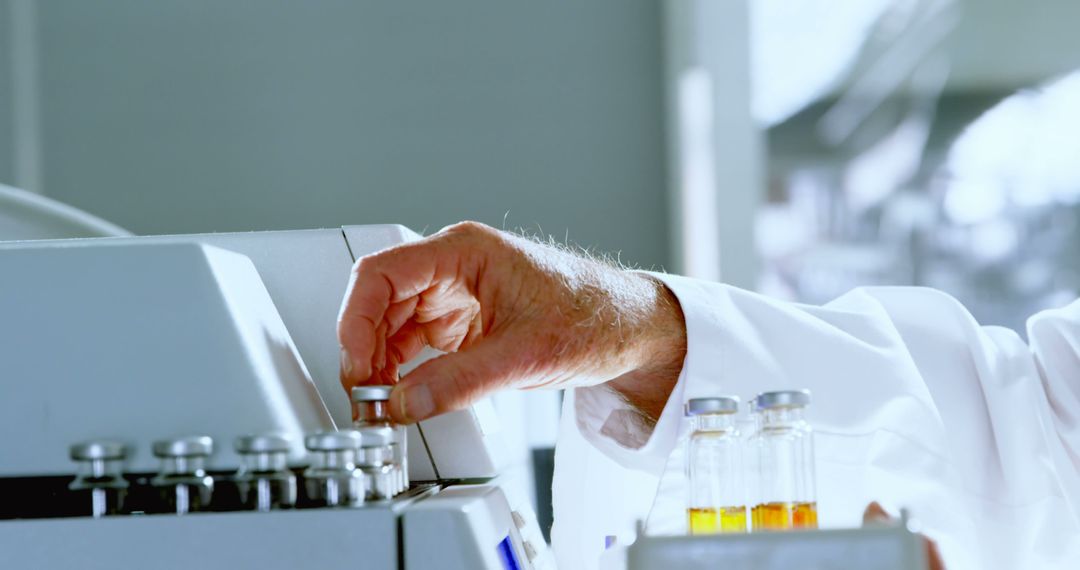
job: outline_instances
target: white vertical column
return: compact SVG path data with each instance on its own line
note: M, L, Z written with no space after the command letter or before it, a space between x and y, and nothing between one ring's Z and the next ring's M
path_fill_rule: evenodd
M38 83L39 76L37 32L37 8L35 0L10 0L10 62L12 78L13 146L14 154L13 158L14 184L25 190L42 193L39 90Z
M755 214L763 196L762 135L751 114L750 31L748 0L666 0L665 5L665 57L671 202L673 257L677 271L702 279L718 279L745 288L754 288L758 273L758 261L753 239Z

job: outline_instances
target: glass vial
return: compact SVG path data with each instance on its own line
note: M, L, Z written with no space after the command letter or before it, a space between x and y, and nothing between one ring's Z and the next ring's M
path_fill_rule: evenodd
M407 436L406 426L396 425L391 421L388 409L390 393L394 387L385 385L355 386L351 391L355 421L353 426L359 429L366 427L388 427L393 429L393 441L391 442L395 475L397 479L395 494L408 489L410 484L408 471Z
M747 521L741 439L735 421L740 401L736 397L693 398L686 403L686 414L691 418L692 430L687 446L686 462L688 486L688 528L691 535L747 531Z
M122 463L126 456L126 450L123 444L110 441L89 441L70 446L69 450L71 459L79 463L79 469L75 480L69 485L69 489L79 496L79 500L89 504L89 514L95 518L121 513L129 485L122 475Z
M757 481L752 514L752 526L754 531L764 531L817 528L816 479L812 430L805 418L805 412L811 401L809 390L762 392L756 399L759 429L751 441L751 448L755 458L755 477Z
M161 468L157 476L152 479L151 485L157 489L165 510L181 515L191 512L207 510L211 502L214 488L214 479L205 471L205 461L213 451L213 440L207 436L192 436L158 441L153 444L153 452L161 461Z
M366 498L373 501L390 499L401 491L400 466L396 465L393 443L395 434L393 428L385 427L368 426L359 429L361 445L358 461L358 465L364 473L367 492Z
M297 488L296 476L287 468L287 457L290 446L289 440L281 435L268 434L242 436L235 441L235 449L242 459L242 464L235 476L241 502L246 509L264 512L276 509L291 508L296 504Z
M305 438L305 446L311 453L311 465L304 471L305 489L309 504L314 507L342 507L363 505L365 498L364 473L356 466L360 443L360 435L358 431L347 430L331 432L322 432L310 435Z

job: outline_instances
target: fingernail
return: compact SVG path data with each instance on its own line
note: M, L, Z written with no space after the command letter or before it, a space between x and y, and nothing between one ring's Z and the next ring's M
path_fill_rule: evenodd
M353 368L352 362L350 357L346 349L342 346L340 355L341 361L341 370L345 376L350 376L352 372Z
M413 421L425 419L431 415L434 411L435 406L430 388L425 385L421 384L419 385L406 388L403 395L399 397L399 408L403 417Z

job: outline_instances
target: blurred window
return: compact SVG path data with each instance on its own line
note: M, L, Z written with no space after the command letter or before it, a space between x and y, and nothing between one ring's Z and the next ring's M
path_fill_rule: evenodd
M961 300L983 323L1006 325L1023 334L1024 319L1035 311L1073 301L1080 291L1080 66L1080 39L1066 22L1080 21L1080 4L1069 0L1042 0L1024 3L989 0L764 1L752 2L753 112L767 136L767 192L757 217L755 239L763 267L759 287L768 294L805 302L825 302L860 285L923 285L943 289Z

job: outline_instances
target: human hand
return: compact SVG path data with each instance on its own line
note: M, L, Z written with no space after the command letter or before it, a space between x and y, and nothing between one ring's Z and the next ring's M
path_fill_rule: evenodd
M608 383L649 421L658 418L679 374L686 351L685 325L680 307L671 292L657 280L471 222L463 222L417 242L400 245L357 260L339 317L338 332L342 347L342 383L346 389L359 384L391 384L397 381L399 368L428 346L448 353L423 363L400 380L391 395L390 412L396 422L409 423L463 407L493 391L505 388L558 388Z
M881 522L882 523L890 523L896 521L896 517L891 516L880 504L875 501L870 503L865 510L863 516L863 521L864 525ZM936 543L931 539L921 534L925 545L928 563L928 570L946 570Z

